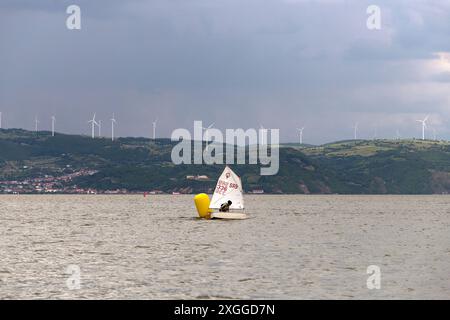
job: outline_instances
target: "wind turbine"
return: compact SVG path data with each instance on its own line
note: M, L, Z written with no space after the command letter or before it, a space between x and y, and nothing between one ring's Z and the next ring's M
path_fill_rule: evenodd
M300 144L303 144L303 133L304 127L300 128L297 128L297 131L299 131L299 136Z
M2 129L2 112L0 112L0 129Z
M55 125L56 117L54 116L51 117L52 125L52 136L56 135L55 134Z
M208 130L212 128L213 127L215 123L213 121L213 123L209 125L209 126L205 128L206 127L202 127L202 128L205 132L205 140L207 144L209 141L209 137Z
M114 141L114 126L116 123L116 121L114 113L113 113L111 121L112 134L111 137L112 137L112 141Z
M260 135L261 145L265 145L265 144L264 137L265 139L267 128L266 130L262 124L260 124Z
M38 131L38 127L39 121L36 115L35 117L35 130L36 134Z
M437 133L435 128L432 128L433 134L433 140L435 140L436 142L437 138Z
M154 119L156 120L152 122L152 126L153 132L152 131L153 135L153 140L157 139L156 138L156 130L157 120L159 119Z
M399 140L401 138L399 130L397 128L396 133L396 139Z
M102 120L98 120L98 136L101 137L101 132Z
M92 129L92 138L95 138L95 125L99 126L97 125L99 124L95 121L96 113L94 113L92 120L89 120L88 123L91 123Z
M357 121L353 127L352 127L354 130L354 140L358 139L357 138L358 123Z
M416 120L417 122L421 122L422 124L422 140L425 140L425 135L426 121L428 120L429 116L428 114L423 120Z

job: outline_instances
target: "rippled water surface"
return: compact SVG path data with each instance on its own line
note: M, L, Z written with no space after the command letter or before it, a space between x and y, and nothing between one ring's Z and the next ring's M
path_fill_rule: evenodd
M252 218L244 221L209 221L197 219L191 196L51 196L0 196L0 299L22 298L58 299L75 298L124 299L169 298L201 298L300 299L309 298L364 299L395 298L418 299L450 298L450 196L246 196L246 213ZM367 277L366 271L369 264L381 267L381 290L369 290L366 285ZM67 284L70 275L66 273L69 264L80 267L80 290L70 290Z

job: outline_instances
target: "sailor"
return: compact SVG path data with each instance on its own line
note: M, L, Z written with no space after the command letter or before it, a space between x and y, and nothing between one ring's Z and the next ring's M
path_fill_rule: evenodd
M222 212L229 212L231 204L232 204L232 201L228 200L228 202L222 204L220 207L219 211Z

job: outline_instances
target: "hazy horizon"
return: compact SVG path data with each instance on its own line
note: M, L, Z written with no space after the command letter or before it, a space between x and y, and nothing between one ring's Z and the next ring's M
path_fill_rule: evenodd
M421 138L409 137L405 137L397 139L391 138L375 138L377 139L370 138L346 139L342 139L326 141L321 143L315 143L303 142L301 145L308 146L313 146L313 147L325 145L330 144L346 142L371 141L401 141L434 142L445 142L450 143L450 141L437 139L439 140L428 139L422 140ZM55 134L77 136L79 136L91 139L91 133L67 133L63 132L55 131ZM139 136L134 136L129 135L125 136L115 136L115 138L120 139L138 139L155 140L151 137ZM2 128L1 130L22 130L26 131L30 133L34 133L35 131L30 129L18 128ZM298 141L280 141L279 145L294 145L292 144L300 145ZM104 135L100 137L96 135L95 139L103 139L110 140L112 136ZM44 133L51 136L51 130L47 130L43 129L38 131L38 133ZM157 137L156 140L171 140L171 137ZM195 141L197 140L191 139L186 139L189 141ZM209 144L215 144L212 140ZM250 144L246 143L246 147ZM227 144L225 140L223 143ZM173 141L176 142L177 140Z

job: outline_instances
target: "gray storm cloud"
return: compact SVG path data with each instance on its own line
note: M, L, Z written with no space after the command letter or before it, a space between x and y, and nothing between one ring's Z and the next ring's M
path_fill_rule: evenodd
M398 129L405 136L418 136L421 132L414 120L430 113L430 124L440 132L440 137L450 138L449 122L450 53L450 3L441 1L337 1L199 1L173 1L76 1L81 8L82 30L66 29L66 9L73 1L1 1L0 6L0 106L7 127L33 128L35 115L40 118L42 130L50 128L50 115L56 114L58 130L70 133L89 133L87 122L94 112L106 123L114 111L118 120L117 133L123 136L151 136L151 120L158 117L158 135L168 137L176 127L192 128L194 119L216 124L219 129L256 127L279 128L282 141L297 141L296 127L305 125L304 142L319 143L352 137L352 124L359 121L361 137L371 138L376 130L379 137L393 137ZM376 3L381 9L381 30L368 30L366 7Z

